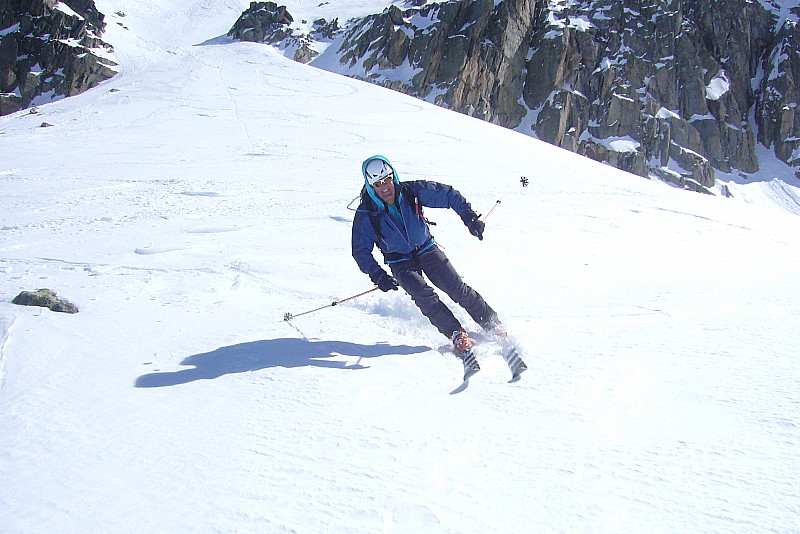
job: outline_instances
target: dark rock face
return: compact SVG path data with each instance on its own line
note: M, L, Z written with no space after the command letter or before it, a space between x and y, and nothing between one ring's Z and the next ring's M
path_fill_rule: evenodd
M0 116L31 106L37 97L46 101L58 96L71 96L82 92L113 76L115 63L106 57L113 49L99 38L104 28L103 16L95 6L93 0L67 0L59 2L51 0L0 0Z
M342 65L351 68L362 62L364 72L351 74L417 96L428 99L440 105L508 127L516 127L528 111L519 101L524 86L527 49L534 24L539 16L536 0L508 0L495 7L493 0L476 0L469 2L452 2L429 5L404 11L392 6L383 13L365 18L347 31L340 48ZM410 80L399 82L388 71L407 65L416 71Z
M797 24L787 23L780 28L764 62L764 75L760 83L755 115L758 128L758 141L773 149L779 159L788 163L796 169L800 178L800 28Z
M324 19L314 20L311 32L306 35L293 31L290 26L294 19L287 10L286 6L280 6L274 2L251 2L250 6L238 19L228 33L228 36L238 40L268 43L292 51L294 60L303 63L308 63L319 54L314 47L314 42L330 41L339 30L337 18L330 22Z
M288 26L293 22L293 18L287 11L285 6L279 6L273 2L252 2L249 7L239 18L229 32L228 35L236 39L255 42L277 43L290 36L291 32Z

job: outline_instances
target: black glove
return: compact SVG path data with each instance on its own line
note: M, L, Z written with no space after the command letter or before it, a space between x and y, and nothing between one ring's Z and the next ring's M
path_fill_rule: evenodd
M373 281L378 287L381 291L386 292L392 290L396 291L398 288L398 284L396 280L391 276L382 270L374 277Z
M483 240L483 234L485 227L485 223L479 219L479 217L474 211L470 211L463 219L463 220L469 231L472 235L477 236L479 240Z

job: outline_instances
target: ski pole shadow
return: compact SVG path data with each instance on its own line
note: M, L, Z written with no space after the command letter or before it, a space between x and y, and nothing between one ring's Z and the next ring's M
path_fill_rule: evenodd
M348 370L355 370L369 368L359 363L361 358L371 358L395 354L406 355L429 351L431 347L423 346L393 345L385 343L369 345L338 341L316 341L294 338L280 338L278 339L254 341L219 348L210 352L192 355L181 361L181 365L190 367L178 371L149 373L138 377L135 382L136 388L149 388L173 386L200 380L215 379L225 375L247 372L276 367L294 368L307 366ZM358 357L359 361L351 365L344 361L331 359L340 355Z

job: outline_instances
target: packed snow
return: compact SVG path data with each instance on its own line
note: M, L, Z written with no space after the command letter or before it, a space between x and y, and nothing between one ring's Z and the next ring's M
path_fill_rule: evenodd
M249 3L233 0L150 2L100 0L121 73L83 94L0 119L0 532L427 532L800 532L800 361L800 283L797 276L800 218L786 209L784 197L747 193L773 181L736 183L733 199L687 192L612 169L519 134L384 89L293 62L266 45L230 42L223 36ZM491 342L459 308L455 310L477 342L482 371L461 388L461 365L442 338L402 292L373 292L333 307L328 305L373 287L350 256L350 202L361 188L360 162L377 152L388 156L404 179L434 179L457 187L481 214L494 207L482 242L471 236L453 211L428 209L435 236L465 280L483 294L525 348L529 370L514 384ZM19 291L48 287L81 308L74 316L10 304ZM295 17L313 17L319 1L286 3ZM341 2L354 13L386 2Z

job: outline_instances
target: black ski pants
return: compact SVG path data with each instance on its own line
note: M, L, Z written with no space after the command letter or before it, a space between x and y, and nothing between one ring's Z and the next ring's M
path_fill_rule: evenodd
M450 339L454 331L459 330L461 325L452 312L439 298L435 290L427 284L423 275L427 276L431 283L444 292L455 302L464 308L477 324L486 329L491 328L497 320L497 314L478 293L464 282L441 249L435 245L426 251L408 260L390 264L393 275L400 285L411 297L420 310L441 333Z

